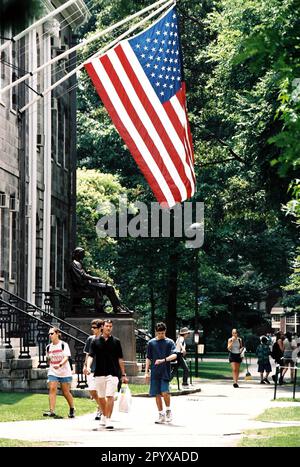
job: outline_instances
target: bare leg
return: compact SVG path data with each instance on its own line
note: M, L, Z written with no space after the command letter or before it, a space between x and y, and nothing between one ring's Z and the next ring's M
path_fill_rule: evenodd
M89 391L92 398L96 402L98 410L100 411L101 409L100 401L98 395L97 391L96 390L92 390L90 391Z
M159 394L160 395L156 395L156 404L159 411L160 412L162 412L163 408L162 400L162 396Z
M105 416L110 419L113 411L114 403L114 397L112 396L107 396L106 399L106 409Z
M57 385L58 383L54 381L50 382L49 383L49 407L51 412L55 412L56 400L57 389Z
M61 388L63 395L67 401L70 408L74 408L74 404L73 397L70 391L70 384L68 383L61 383Z
M162 394L164 401L165 404L167 409L171 408L170 407L171 397L170 399L170 394L166 392L162 393Z

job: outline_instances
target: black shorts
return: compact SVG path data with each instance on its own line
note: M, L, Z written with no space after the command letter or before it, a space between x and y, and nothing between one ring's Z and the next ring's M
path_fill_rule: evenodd
M230 363L234 362L236 363L240 363L242 362L242 358L241 358L240 354L236 354L231 352L229 354L229 361Z

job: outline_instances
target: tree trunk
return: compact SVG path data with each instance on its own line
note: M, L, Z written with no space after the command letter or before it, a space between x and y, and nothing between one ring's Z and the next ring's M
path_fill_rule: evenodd
M169 258L169 273L167 289L167 294L168 298L166 319L167 331L167 336L174 340L176 339L176 324L177 306L178 272L178 253L172 253Z

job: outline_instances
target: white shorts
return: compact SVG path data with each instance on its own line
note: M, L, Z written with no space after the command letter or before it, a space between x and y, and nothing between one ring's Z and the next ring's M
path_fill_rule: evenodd
M87 374L87 378L88 390L93 391L97 390L96 389L94 374L92 373L88 375Z
M118 384L119 378L114 376L108 375L110 376L102 376L96 377L94 378L95 382L96 389L100 398L109 397L114 397L115 392L117 391Z

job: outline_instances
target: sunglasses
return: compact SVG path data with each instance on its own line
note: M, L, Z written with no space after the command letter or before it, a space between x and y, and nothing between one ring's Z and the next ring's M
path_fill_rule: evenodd
M50 337L50 335L54 335L56 333L54 332L48 334Z
M98 327L96 326L91 326L91 329L98 329Z

